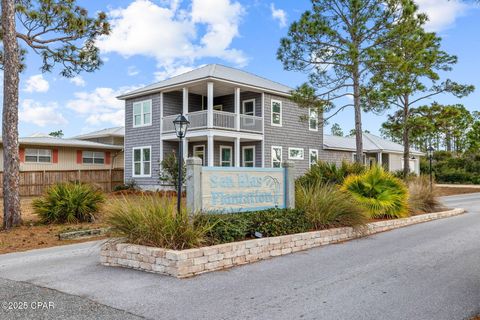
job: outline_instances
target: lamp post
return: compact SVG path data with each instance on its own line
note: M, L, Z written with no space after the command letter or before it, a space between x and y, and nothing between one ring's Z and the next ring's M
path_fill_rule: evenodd
M179 149L177 160L178 158L178 175L177 198L177 210L178 216L180 216L181 204L183 177L182 178L183 172L183 138L185 138L188 128L188 126L190 123L185 116L181 114L173 121L175 129L176 135L179 139L179 146L178 151Z
M430 188L432 191L433 185L432 166L432 162L434 150L434 149L430 144L430 146L427 150L427 154L429 158L429 166L430 184Z

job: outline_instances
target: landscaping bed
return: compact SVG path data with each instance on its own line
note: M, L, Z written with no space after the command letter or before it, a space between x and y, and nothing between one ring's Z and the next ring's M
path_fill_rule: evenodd
M438 193L438 196L446 196L457 195L475 193L479 193L480 191L480 186L464 186L466 185L458 186L443 186L445 185L439 186L437 184L436 188Z
M406 218L373 222L368 223L364 226L356 228L348 227L338 228L294 234L275 237L248 240L190 249L182 250L175 250L111 241L105 243L101 250L101 263L106 266L118 266L167 275L179 278L186 278L203 273L215 271L266 259L316 247L348 240L415 224L453 216L464 213L464 209L454 209L441 212L418 215Z

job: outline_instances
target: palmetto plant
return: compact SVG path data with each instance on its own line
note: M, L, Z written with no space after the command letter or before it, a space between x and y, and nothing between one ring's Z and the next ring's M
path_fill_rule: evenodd
M348 175L355 174L359 174L364 172L365 168L363 165L355 163L350 163L345 161L339 166L333 163L320 161L315 164L301 177L297 181L298 184L305 187L311 187L315 186L320 183L323 184L329 183L330 184L341 184Z
M41 198L37 199L33 202L33 207L35 211L40 217L43 223L66 223L89 222L93 222L101 204L105 201L104 194L99 190L88 184L73 182L56 184L49 188Z
M342 190L350 192L355 200L364 207L372 218L379 218L383 217L394 218L399 218L408 216L409 212L408 207L408 189L404 182L387 172L380 166L376 166L361 175L352 175L346 178L342 186Z

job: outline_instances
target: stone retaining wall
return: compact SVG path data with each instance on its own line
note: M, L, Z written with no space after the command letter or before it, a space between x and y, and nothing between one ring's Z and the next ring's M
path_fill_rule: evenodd
M406 226L414 224L458 215L464 213L464 209L454 209L448 211L419 215L407 218L368 223L365 227L357 229L349 227L331 229L276 237L256 239L180 251L123 243L108 242L103 245L101 251L101 263L106 266L119 266L168 275L180 278L184 278L207 272L229 268L295 252L311 248L353 239Z

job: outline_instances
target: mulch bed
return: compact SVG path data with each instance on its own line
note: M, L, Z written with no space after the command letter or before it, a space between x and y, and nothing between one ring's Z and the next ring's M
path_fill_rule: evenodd
M480 192L480 189L472 187L473 188L465 187L436 187L439 196L446 196L463 194L478 193Z

